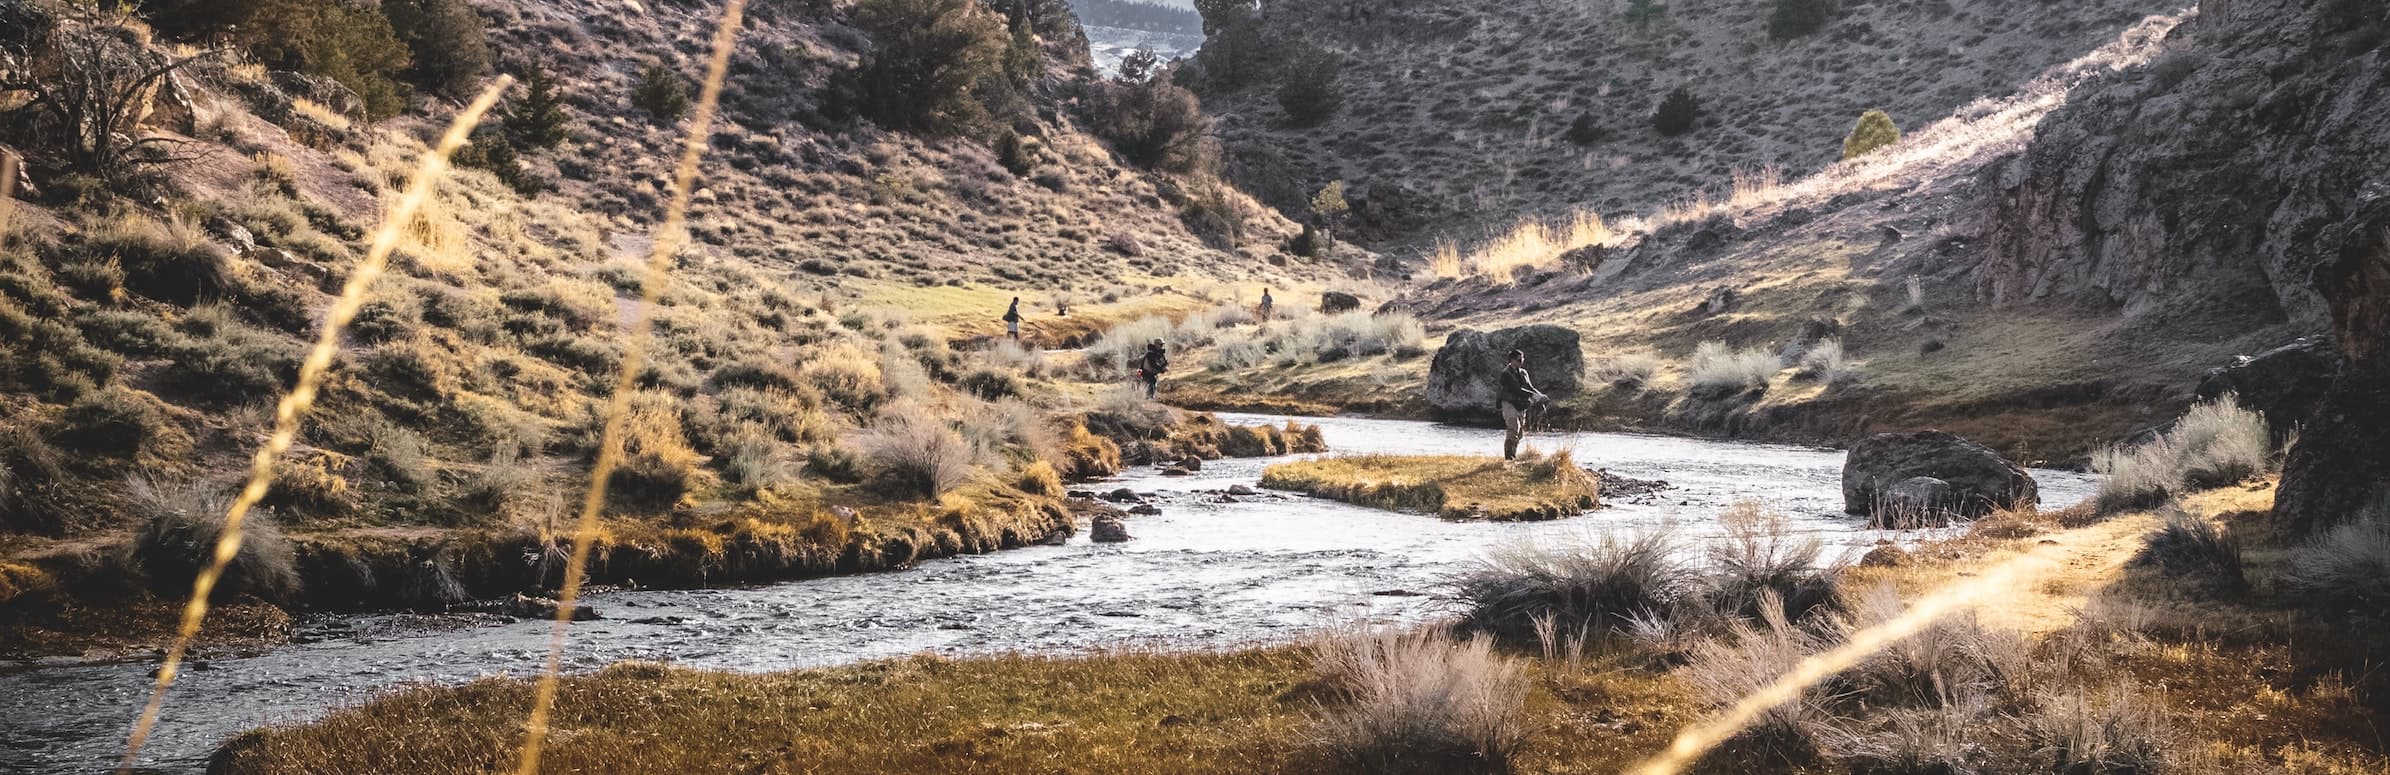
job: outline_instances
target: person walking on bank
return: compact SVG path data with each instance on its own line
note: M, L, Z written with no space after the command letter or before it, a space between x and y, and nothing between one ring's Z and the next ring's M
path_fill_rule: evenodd
M1532 409L1548 401L1548 396L1535 387L1526 368L1526 357L1522 350L1514 349L1507 354L1505 368L1499 379L1498 406L1505 428L1504 459L1514 460L1525 433Z
M1012 297L1010 307L1001 319L1006 323L1008 334L1013 341L1018 342L1020 338L1020 327L1023 317L1019 310L1020 297Z
M1145 385L1147 400L1156 398L1159 376L1168 370L1168 362L1163 339L1156 338L1147 346L1144 356L1139 362L1138 372Z
M1274 308L1274 300L1270 290L1266 287L1261 296L1258 311L1259 320L1266 321L1271 319Z

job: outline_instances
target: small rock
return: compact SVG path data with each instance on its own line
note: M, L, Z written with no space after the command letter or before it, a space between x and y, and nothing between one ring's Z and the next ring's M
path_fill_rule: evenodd
M1080 490L1071 490L1066 493L1067 497L1074 499L1091 500L1096 498L1097 494L1090 491Z
M1163 513L1158 507L1150 504L1140 504L1128 509L1128 513L1140 515L1153 516Z
M1125 503L1139 500L1138 495L1133 491L1127 488L1119 488L1101 496L1106 500Z
M1097 543L1118 543L1130 540L1130 536L1125 527L1125 523L1117 517L1106 515L1094 518L1090 532L1091 540Z
M1182 467L1176 466L1173 466L1162 469L1161 474L1166 477L1183 477L1192 476L1194 472Z
M1177 463L1178 467L1190 472L1198 472L1202 470L1203 462L1199 457L1189 456Z
M1251 496L1257 494L1253 488L1240 484L1227 487L1227 493L1231 495L1240 496Z

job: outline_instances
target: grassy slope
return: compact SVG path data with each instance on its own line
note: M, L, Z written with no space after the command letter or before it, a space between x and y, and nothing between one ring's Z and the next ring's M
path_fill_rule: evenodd
M2163 0L2110 0L2019 8L1998 0L1846 4L1834 23L1818 34L1787 41L1770 40L1766 26L1774 0L1729 0L1672 6L1645 26L1626 18L1626 3L1513 3L1482 0L1405 0L1385 3L1294 2L1267 4L1268 25L1290 38L1276 47L1289 53L1325 50L1342 54L1342 110L1317 126L1289 126L1277 101L1276 75L1232 94L1207 94L1206 103L1231 118L1223 134L1246 189L1293 213L1318 187L1342 178L1357 192L1379 186L1402 191L1399 217L1372 224L1414 254L1436 237L1466 243L1498 233L1522 217L1559 217L1572 207L1593 207L1611 216L1650 211L1696 190L1721 185L1731 170L1774 167L1795 178L1832 163L1861 111L1881 107L1906 130L1947 115L1983 95L2004 93L2050 66L2087 52L2145 14L2174 11L2185 4ZM1665 94L1681 85L1698 96L1704 116L1700 130L1677 139L1659 136L1649 118ZM1564 135L1582 114L1590 114L1603 137L1585 146Z
M1369 455L1336 457L1270 465L1260 480L1263 487L1302 492L1370 507L1431 513L1447 519L1502 521L1548 520L1571 516L1598 507L1599 481L1576 466L1566 453L1514 462L1478 457Z
M1323 766L1306 733L1310 717L1337 709L1299 648L1265 648L1238 652L1167 655L1128 653L1049 658L1014 656L952 661L926 657L815 671L739 676L629 664L565 682L562 729L548 762L560 771L575 763L646 772L753 768L758 771L1195 772L1312 772ZM2173 582L2123 562L2155 517L2144 514L2068 528L2069 515L2010 515L1981 525L1969 537L1927 546L1897 565L1851 568L1846 590L1889 584L1909 598L2027 550L2059 557L2043 577L1978 614L1989 627L2026 631L2052 671L2036 681L2135 687L2131 702L2156 711L2175 770L2195 774L2260 772L2367 773L2389 765L2377 732L2382 676L2363 671L2365 639L2307 617L2267 581L2279 571L2281 551L2261 539L2251 546L2253 595L2226 601L2191 601L2169 590ZM461 687L407 689L314 723L265 729L235 743L232 773L402 768L419 772L473 772L504 763L529 690L524 682L499 678ZM1705 709L1680 669L1660 668L1622 644L1610 644L1583 661L1525 653L1533 678L1525 709L1529 740L1517 772L1611 774L1654 752ZM2270 499L2261 487L2205 493L2187 501L2197 514L2235 526ZM1832 763L1806 767L1779 764L1733 771L1839 772Z
M836 69L853 65L855 37L831 11L816 8L751 19L691 219L696 244L681 255L655 318L658 335L634 421L633 483L618 479L608 535L618 573L648 581L725 578L773 565L782 576L901 565L913 558L1026 543L1068 527L1055 493L1021 496L1016 471L1041 458L1056 462L1086 387L1045 381L1036 363L990 361L947 344L994 334L1007 297L1024 296L1031 337L1059 343L1127 317L1208 307L1246 281L1311 288L1337 273L1333 264L1267 261L1292 226L1256 209L1240 248L1214 248L1179 220L1179 181L1120 165L1064 112L1040 127L1048 142L1031 176L1004 171L980 142L884 132L866 123L828 129L790 120ZM526 160L558 190L524 197L480 169L455 169L417 223L343 351L268 507L303 552L401 568L428 552L474 590L493 546L552 544L580 489L628 319L679 126L654 122L627 103L632 77L651 53L694 71L693 46L711 33L711 7L572 7L534 2L485 7L499 49L536 50L565 87L574 137ZM98 615L60 592L140 606L141 589L83 582L124 576L121 545L143 518L131 476L223 490L244 466L322 308L448 107L434 104L376 126L249 103L271 76L236 60L186 70L203 114L190 162L162 168L162 207L99 193L78 201L20 202L0 248L1 310L51 322L119 368L84 385L40 389L26 374L0 375L0 464L12 467L0 551L29 580L0 585L0 602L33 602L4 641L27 649ZM894 413L937 419L971 436L972 481L936 500L893 498L836 470L856 457L860 432ZM109 264L136 273L167 255L206 255L230 280L196 305L74 273ZM131 418L130 453L64 447L79 401ZM240 225L264 247L245 254L232 250L224 224ZM11 341L3 363L30 364L47 355ZM796 57L786 68L753 66L763 56ZM830 516L840 506L859 510L859 523ZM1041 308L1068 299L1067 320ZM54 472L22 461L63 460Z
M1628 428L1831 443L1873 432L1935 427L1980 440L2018 459L2069 465L2095 448L2178 414L2203 370L2305 333L2280 324L2237 319L2229 310L2086 307L2046 304L1986 307L1975 288L1989 198L2000 194L1983 176L2028 141L2038 121L2086 77L2143 65L2160 50L2150 42L2163 21L2122 35L2108 28L2108 45L1930 126L1912 128L1902 144L1801 178L1743 181L1733 189L1611 221L1613 232L1598 268L1562 266L1559 251L1506 251L1493 244L1464 258L1464 276L1439 278L1389 293L1392 306L1427 320L1430 332L1551 322L1578 330L1592 375L1589 390L1557 407L1556 422L1588 428ZM1200 377L1184 396L1207 403L1286 401L1422 417L1426 361L1279 365ZM1698 344L1715 341L1735 349L1781 353L1813 318L1835 321L1851 379L1833 385L1795 379L1794 362L1768 378L1766 390L1709 400L1689 396L1688 363ZM1606 363L1641 359L1656 366L1646 381L1615 387L1603 384ZM1716 288L1734 289L1739 301L1720 315L1695 311ZM1466 271L1480 257L1494 272Z

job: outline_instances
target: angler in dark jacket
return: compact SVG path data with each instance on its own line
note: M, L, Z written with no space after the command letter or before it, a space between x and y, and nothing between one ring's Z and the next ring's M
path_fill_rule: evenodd
M1525 366L1526 360L1523 351L1515 349L1507 354L1505 369L1499 377L1498 407L1505 429L1504 456L1506 460L1515 459L1519 445L1525 435L1528 418L1533 408L1547 401L1548 397L1534 386L1530 375Z
M1156 398L1159 376L1168 370L1168 360L1163 339L1154 339L1147 347L1144 355L1139 362L1139 373L1145 384L1147 400Z
M1020 297L1013 297L1010 305L1002 320L1006 323L1008 334L1013 341L1020 341L1020 328L1023 317L1019 309Z

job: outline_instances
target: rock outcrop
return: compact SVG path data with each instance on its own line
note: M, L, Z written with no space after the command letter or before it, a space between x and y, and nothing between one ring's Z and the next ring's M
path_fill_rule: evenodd
M1128 541L1131 537L1125 527L1125 523L1120 517L1111 515L1102 515L1094 518L1091 523L1090 538L1097 543L1119 543Z
M1322 293L1319 311L1326 314L1336 314L1358 310L1361 305L1360 299L1352 294L1333 291Z
M1496 412L1496 395L1506 352L1521 349L1527 355L1529 372L1536 386L1557 399L1577 393L1585 367L1577 331L1556 325L1534 325L1486 332L1465 329L1452 332L1433 359L1426 387L1426 401L1442 415L1456 418L1493 416Z
M2318 281L2342 255L2380 241L2390 217L2390 110L2390 61L2382 52L2390 33L2390 4L2333 0L2203 0L2198 17L2175 31L2174 49L2146 67L2116 73L2077 89L2068 104L2044 118L2030 147L1999 175L2000 189L1987 236L1990 249L1977 275L1978 294L1997 305L2049 300L2117 307L2166 327L2235 337L2277 326L2298 333L2322 333L2333 320Z
M1874 518L1900 500L1895 489L1906 486L1908 497L1933 497L1928 484L1913 481L1922 477L1940 481L1945 487L1933 509L1966 518L1978 518L1995 510L2037 505L2037 484L2028 472L1987 447L1939 430L1877 435L1862 440L1849 451L1842 474L1842 488L1847 513Z
M2311 417L2340 368L2340 358L2328 341L2319 337L2303 337L2291 343L2255 356L2243 356L2233 364L2210 370L2197 385L2196 395L2203 400L2214 400L2230 393L2240 405L2263 414L2277 439L2284 438Z

